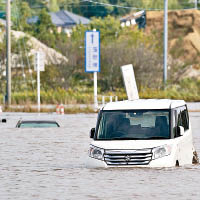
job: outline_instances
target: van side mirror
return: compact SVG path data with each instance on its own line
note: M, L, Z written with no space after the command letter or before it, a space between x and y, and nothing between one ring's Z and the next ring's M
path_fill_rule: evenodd
M183 136L185 131L184 132L184 127L180 126L178 126L177 129L177 133L181 136Z
M6 123L8 121L6 119L2 119L2 123Z
M95 128L92 128L90 132L90 138L94 138L95 130Z

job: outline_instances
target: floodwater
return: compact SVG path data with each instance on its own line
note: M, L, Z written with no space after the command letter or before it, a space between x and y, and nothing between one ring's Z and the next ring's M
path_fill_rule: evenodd
M35 114L9 113L3 113L0 117L5 117L9 121L5 124L0 123L0 200L8 200L6 199L14 200L113 200L146 199L150 200L164 199L187 200L200 199L200 165L188 166L176 168L152 169L131 168L109 169L89 169L85 168L85 160L90 141L89 136L90 129L95 126L97 114L78 114L59 116L55 114L42 114L39 116ZM21 116L22 119L34 119L38 118L45 119L55 119L61 126L61 128L42 129L18 129L14 127ZM200 113L190 113L193 130L194 141L198 154L200 154Z

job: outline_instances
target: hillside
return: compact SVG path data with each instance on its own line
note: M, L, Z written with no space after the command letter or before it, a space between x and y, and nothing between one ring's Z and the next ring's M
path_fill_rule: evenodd
M183 62L183 64L188 67L186 68L183 74L184 77L200 77L200 11L196 10L188 10L186 11L169 11L168 17L169 35L169 54L173 57L171 58L177 59ZM152 11L147 13L147 20L146 33L157 33L158 37L162 37L163 31L163 12Z

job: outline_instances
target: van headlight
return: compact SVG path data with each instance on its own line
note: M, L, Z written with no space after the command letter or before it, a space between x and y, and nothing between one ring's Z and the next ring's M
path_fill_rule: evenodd
M90 145L89 152L89 156L96 159L101 160L105 159L104 158L103 156L104 154L104 149L99 148L92 145Z
M163 145L165 146L160 146L155 148L154 147L152 151L153 155L153 158L151 159L155 159L162 158L162 157L170 155L172 150L172 146L170 145Z

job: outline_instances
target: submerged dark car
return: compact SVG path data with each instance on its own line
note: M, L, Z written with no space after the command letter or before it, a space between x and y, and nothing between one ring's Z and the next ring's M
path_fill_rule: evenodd
M60 125L55 121L39 120L22 120L18 121L18 122L16 126L16 128L53 128L60 127Z

